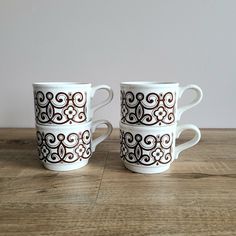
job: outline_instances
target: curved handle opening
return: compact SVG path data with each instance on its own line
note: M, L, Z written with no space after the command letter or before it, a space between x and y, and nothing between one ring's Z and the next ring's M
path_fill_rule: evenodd
M106 90L108 93L108 97L104 100L98 104L93 107L92 109L92 113L93 115L95 111L101 108L109 103L110 103L113 98L113 92L111 88L112 87L110 87L106 85L98 85L100 86L96 86L92 88L92 98L94 97L95 93L99 90Z
M194 98L190 103L190 104L185 105L179 108L178 107L177 120L181 120L180 119L183 113L184 112L192 108L198 104L199 104L202 99L203 95L202 91L200 87L196 85L187 85L187 86L179 88L179 98L181 98L184 92L186 92L188 90L193 90L195 93L196 94Z
M106 120L97 120L99 121L94 121L92 124L92 130L91 128L92 133L94 133L98 126L105 125L107 126L107 131L105 133L98 137L93 140L92 141L92 152L94 152L98 144L100 143L109 137L113 129L112 125L111 124L111 123Z
M201 137L201 133L199 129L194 125L190 124L184 124L186 125L181 125L177 126L176 133L176 138L179 138L180 134L185 131L187 130L191 130L194 131L195 134L193 138L190 140L177 146L176 145L175 152L175 159L177 159L180 153L185 150L197 144L199 141Z

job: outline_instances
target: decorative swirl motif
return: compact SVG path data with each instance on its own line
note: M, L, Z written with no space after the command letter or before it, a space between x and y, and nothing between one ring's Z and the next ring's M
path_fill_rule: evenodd
M161 136L159 135L155 136L153 135L149 135L143 136L140 134L133 135L132 133L120 130L120 155L123 160L131 163L140 165L149 166L169 163L172 159L173 133L169 134L165 134Z
M77 92L73 93L68 93L60 92L56 94L49 92L44 93L41 91L35 91L34 93L35 107L35 111L36 123L43 124L64 124L80 123L86 120L86 102L87 104L86 97L87 97L86 93Z
M39 156L40 160L51 163L72 163L78 160L81 161L90 157L91 155L91 135L89 131L90 130L86 130L82 133L71 133L66 136L61 133L57 135L50 133L46 133L38 131L36 135L37 137L38 148Z
M126 92L121 90L121 121L128 124L147 125L153 125L158 124L159 126L173 123L175 120L175 114L176 94L171 92L163 93L155 94L157 93L150 93L145 96L143 93L139 92L135 94L133 92L129 91Z

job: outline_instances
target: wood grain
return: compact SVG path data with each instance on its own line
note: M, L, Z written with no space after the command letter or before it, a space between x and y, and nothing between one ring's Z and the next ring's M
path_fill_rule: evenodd
M97 235L101 236L116 235L176 235L196 236L215 235L236 235L236 130L210 129L202 130L202 139L198 145L182 153L179 159L174 162L169 170L161 174L151 175L144 175L131 172L124 168L119 156L119 132L116 128L108 140L99 145L97 150L86 167L70 172L54 172L44 169L37 158L34 129L0 129L0 236L17 235L21 236L30 235ZM191 133L184 133L178 142L182 142L190 138ZM100 128L94 136L101 134L104 130Z

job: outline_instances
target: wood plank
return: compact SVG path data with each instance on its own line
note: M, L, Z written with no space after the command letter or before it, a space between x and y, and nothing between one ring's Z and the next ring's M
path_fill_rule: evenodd
M87 205L75 204L14 204L12 205L4 205L0 206L2 218L0 222L1 231L0 235L76 235L97 235L101 236L116 235L187 235L203 236L208 235L235 235L235 208L227 207L207 207L196 204L192 206L187 205L183 206L174 205L169 207L163 204L155 205L148 205L144 204L134 205L119 204L111 205L97 204L93 207ZM13 212L16 214L9 214Z

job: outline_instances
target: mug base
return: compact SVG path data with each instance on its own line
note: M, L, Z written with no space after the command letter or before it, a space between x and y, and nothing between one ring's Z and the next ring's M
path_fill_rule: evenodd
M157 167L145 166L139 166L130 164L126 162L124 162L125 167L133 172L135 172L143 174L150 174L161 173L169 169L170 165L170 164L163 165L158 167L157 165Z
M43 163L44 167L49 170L56 171L68 171L78 169L83 167L87 165L88 164L88 160L84 160L79 162L79 161L72 163L57 163L53 164Z

